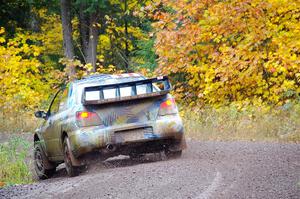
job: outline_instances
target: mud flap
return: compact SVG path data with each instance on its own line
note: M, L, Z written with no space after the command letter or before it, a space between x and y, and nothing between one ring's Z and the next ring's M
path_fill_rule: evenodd
M79 167L77 166L83 166L83 162L82 162L74 156L73 151L72 153L72 149L70 152L70 158L73 166ZM71 149L71 144L70 143L69 139L66 139L67 141L68 148Z

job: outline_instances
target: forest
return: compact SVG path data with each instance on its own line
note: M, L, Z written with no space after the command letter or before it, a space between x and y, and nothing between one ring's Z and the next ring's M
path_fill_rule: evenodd
M31 131L37 122L33 117L33 112L38 109L47 109L52 96L60 86L83 76L98 73L113 73L136 72L149 77L163 75L168 75L172 81L175 98L180 105L182 115L196 114L193 118L198 121L205 117L219 118L221 114L233 113L233 118L241 114L251 120L260 114L264 115L273 111L275 115L282 114L290 121L291 114L299 114L300 70L300 2L296 0L227 0L223 1L213 0L153 0L48 0L7 0L0 5L0 82L1 88L0 109L1 131ZM211 111L216 112L215 116L211 116Z

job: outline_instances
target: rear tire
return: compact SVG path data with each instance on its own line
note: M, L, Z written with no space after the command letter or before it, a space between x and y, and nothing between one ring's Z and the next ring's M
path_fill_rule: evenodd
M55 172L56 171L56 167L51 163L49 161L44 152L40 143L35 143L34 146L34 165L37 176L40 180L51 178Z
M71 177L77 176L79 172L77 167L76 167L72 165L71 156L73 156L72 152L70 148L70 144L69 139L67 136L64 140L63 144L64 152L64 159L65 165L67 172L68 176Z

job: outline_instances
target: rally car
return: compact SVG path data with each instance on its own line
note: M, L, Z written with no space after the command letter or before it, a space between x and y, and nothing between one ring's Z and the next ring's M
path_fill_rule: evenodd
M174 99L170 93L171 86L167 76L148 79L136 73L125 73L127 74L114 75L104 74L88 76L80 80L73 81L56 93L47 112L41 111L35 112L35 117L45 119L41 126L35 131L34 138L34 158L35 168L37 175L40 179L45 179L51 177L55 172L57 165L64 162L69 176L74 176L78 174L78 168L85 164L84 160L87 155L91 153L99 153L100 156L107 157L118 155L128 155L132 158L142 154L160 152L165 152L167 157L180 157L184 148L186 147L184 136L184 128Z

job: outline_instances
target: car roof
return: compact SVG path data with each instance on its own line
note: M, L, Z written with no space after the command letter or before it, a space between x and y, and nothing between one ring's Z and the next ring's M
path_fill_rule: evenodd
M83 77L82 79L74 81L74 84L80 85L85 84L97 84L102 85L114 83L120 83L128 81L129 82L138 79L145 79L145 77L139 74L135 73L124 73L122 74L97 74Z

